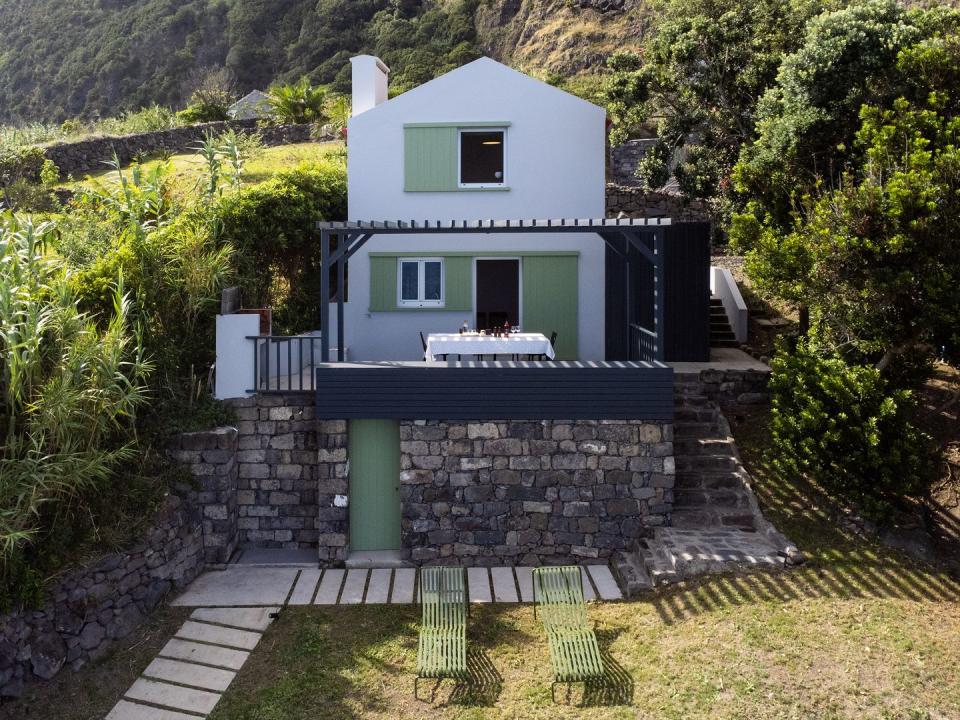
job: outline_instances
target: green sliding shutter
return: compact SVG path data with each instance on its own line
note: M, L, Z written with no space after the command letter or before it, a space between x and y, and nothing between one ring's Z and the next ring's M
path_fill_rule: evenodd
M467 256L444 256L445 292L445 307L432 307L422 308L408 307L398 308L397 301L398 256L370 256L370 312L401 311L418 312L433 311L470 312L473 305L472 282L472 258Z
M523 275L523 304L521 324L524 331L541 332L549 338L554 331L558 336L556 345L557 359L566 360L578 360L578 258L574 256L525 256L522 261Z
M457 174L457 127L413 127L409 126L404 128L404 154L405 192L449 191L458 189Z

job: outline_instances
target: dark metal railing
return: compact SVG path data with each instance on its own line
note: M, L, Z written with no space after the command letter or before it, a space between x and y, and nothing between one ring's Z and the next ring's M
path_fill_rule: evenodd
M249 392L259 393L294 392L313 392L315 388L314 368L321 356L320 347L321 335L304 335L302 336L247 336L247 340L252 341L254 352L254 383Z
M656 332L636 324L630 324L630 351L631 355L630 360L635 361L646 361L650 362L658 360L658 336Z

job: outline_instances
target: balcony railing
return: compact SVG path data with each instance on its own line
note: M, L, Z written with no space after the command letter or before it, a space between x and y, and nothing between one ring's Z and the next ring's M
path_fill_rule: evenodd
M259 393L280 392L313 392L315 388L314 368L321 356L320 345L321 337L319 333L312 335L288 336L247 336L247 340L252 341L254 353L254 383L249 392Z
M630 360L635 361L645 361L650 362L658 360L658 337L657 333L642 326L635 324L630 324L630 337Z

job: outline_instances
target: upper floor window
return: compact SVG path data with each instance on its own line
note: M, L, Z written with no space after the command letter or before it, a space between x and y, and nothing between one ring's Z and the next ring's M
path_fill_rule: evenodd
M505 147L506 133L504 129L483 129L459 129L459 186L464 187L480 187L503 186L505 182Z
M399 289L398 305L413 307L440 307L444 306L443 287L443 258L403 258L398 261Z

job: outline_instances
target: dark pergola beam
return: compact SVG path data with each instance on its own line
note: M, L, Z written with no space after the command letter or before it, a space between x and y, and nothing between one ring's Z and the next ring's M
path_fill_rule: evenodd
M663 360L664 346L662 336L664 310L661 302L664 272L662 267L664 228L671 224L669 219L656 218L574 219L560 219L449 221L449 225L439 221L397 221L317 222L321 245L321 290L320 315L321 337L321 362L330 362L330 336L330 271L335 262L337 267L337 355L340 362L345 360L344 308L346 267L350 258L374 235L387 234L420 235L424 234L567 233L595 233L625 261L628 340L632 318L629 247L633 246L654 268L654 331L657 335L656 360ZM643 234L653 238L653 251L642 241ZM625 241L624 252L613 241L617 236ZM330 241L333 236L337 237L336 247L331 252Z

